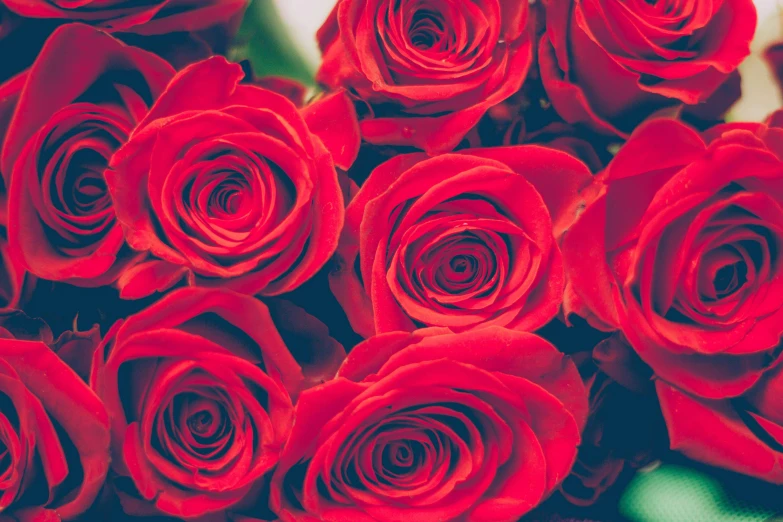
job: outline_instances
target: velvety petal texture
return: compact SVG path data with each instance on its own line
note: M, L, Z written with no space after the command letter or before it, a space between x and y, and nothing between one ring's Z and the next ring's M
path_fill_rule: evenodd
M126 31L143 34L159 34L204 29L242 14L249 0L6 0L2 2L12 11L22 16L32 18L48 18L88 22L106 30L115 31Z
M290 434L293 418L293 401L305 387L332 378L344 356L343 347L329 337L324 326L293 305L278 302L268 307L258 300L226 290L187 288L172 292L152 306L114 326L95 353L89 382L107 406L112 422L112 468L118 476L118 493L127 513L145 514L150 506L167 515L189 518L220 512L246 498L277 463L282 448Z
M340 0L318 34L323 60L316 79L329 88L349 88L359 103L367 106L367 116L362 121L361 128L364 139L375 144L412 146L434 154L453 150L489 108L514 94L522 86L532 59L532 42L527 28L528 2L519 0Z
M603 329L620 329L643 360L649 364L659 378L693 394L712 399L740 396L753 386L777 357L783 326L783 280L781 271L783 238L783 130L771 124L732 124L719 126L702 135L683 124L670 120L655 120L639 128L595 183L601 196L583 212L565 236L563 250L569 287L565 301L566 313L576 312Z
M591 181L589 168L564 152L531 145L491 149L478 149L430 158L423 154L400 155L375 169L349 204L346 213L346 224L330 277L330 286L358 334L368 337L377 332L409 331L429 325L464 330L493 324L530 332L546 324L558 313L564 290L563 266L556 236L575 219L578 196Z
M693 459L777 484L783 484L783 387L783 375L780 365L760 379L754 388L741 398L716 400L697 397L661 381L656 383L657 392L667 424L672 448L681 452Z
M659 109L679 104L696 105L707 101L730 77L742 60L750 54L750 44L756 28L756 10L751 0L594 0L574 1L546 0L546 31L540 40L538 56L542 79L548 96L556 110L567 122L584 124L597 132L626 136L645 118Z
M109 467L109 418L103 404L88 386L52 349L52 334L43 322L30 319L18 314L0 315L0 512L14 520L29 522L73 520L86 511L97 497L105 481Z
M27 270L41 278L86 286L96 286L110 283L139 256L126 246L104 175L111 156L126 140L174 74L172 67L161 58L140 49L128 46L101 31L82 24L69 24L55 30L31 68L0 87L0 126L5 119L8 123L0 154L0 167L9 197L7 213L8 247ZM81 65L78 75L70 72L71 58L78 55Z
M285 521L322 521L471 520L475 521L516 520L545 499L568 473L573 463L587 412L586 392L574 363L536 335L494 327L459 334L437 328L378 335L355 347L343 364L336 379L302 393L295 410L296 422L271 483L271 508Z
M128 297L140 297L169 288L183 279L190 285L226 287L247 294L277 295L292 290L311 278L328 260L336 248L344 218L344 204L335 165L348 169L358 153L360 138L354 109L342 92L322 97L300 111L287 97L254 85L241 84L244 74L240 66L217 56L185 68L176 76L128 141L113 157L106 180L128 243L134 250L150 253L152 258L119 280L121 292Z

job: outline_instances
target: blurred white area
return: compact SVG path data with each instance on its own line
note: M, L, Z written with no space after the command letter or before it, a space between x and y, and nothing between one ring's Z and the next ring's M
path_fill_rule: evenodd
M300 47L300 51L314 69L319 65L320 56L315 35L317 31L328 16L337 0L274 0L283 21L286 25L289 32Z
M762 57L763 52L770 43L783 38L783 0L754 0L757 6L759 25L752 48L752 55L741 65L743 97L733 109L731 115L731 120L761 121L770 113L783 105L780 94ZM320 56L315 38L315 34L334 6L336 0L275 0L284 23L299 46L302 53L315 70L319 62Z
M743 96L730 112L730 119L737 121L761 121L772 112L782 106L780 91L775 83L770 70L763 59L764 50L772 43L783 38L783 0L754 0L758 13L758 27L751 50L752 54L740 66Z

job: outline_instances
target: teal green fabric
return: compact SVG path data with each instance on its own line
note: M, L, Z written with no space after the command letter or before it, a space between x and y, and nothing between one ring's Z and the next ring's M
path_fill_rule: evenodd
M665 464L651 471L638 473L626 489L620 500L619 507L620 514L631 522L759 522L772 521L778 514L773 509L756 503L751 503L734 493L731 486L705 471L672 464ZM783 491L778 491L779 496Z

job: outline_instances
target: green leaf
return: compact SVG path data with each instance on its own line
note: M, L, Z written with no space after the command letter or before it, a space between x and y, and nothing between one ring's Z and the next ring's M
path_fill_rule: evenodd
M671 464L665 464L652 471L637 474L624 493L619 506L621 514L632 522L662 522L685 521L735 522L765 522L776 513L770 509L739 497L737 493L744 488L732 488L707 471Z
M308 86L315 86L314 69L301 54L298 47L288 33L273 0L253 0L247 10L230 56L233 61L249 60L256 76L281 76L297 80Z

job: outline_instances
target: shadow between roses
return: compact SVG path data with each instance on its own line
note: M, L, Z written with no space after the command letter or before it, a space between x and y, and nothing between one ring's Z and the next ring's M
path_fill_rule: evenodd
M755 27L755 9L746 0L634 3L599 1L534 3L511 0L340 0L317 36L324 56L316 77L322 90L307 100L305 88L284 78L256 77L249 66L225 59L208 17L232 35L246 2L83 2L1 1L14 24L52 24L30 62L0 70L1 280L0 347L0 522L43 522L101 517L166 517L209 522L399 520L516 521L554 495L587 506L634 470L674 448L695 460L783 484L780 352L783 133L778 112L763 123L723 123L723 113L736 97L732 86Z

